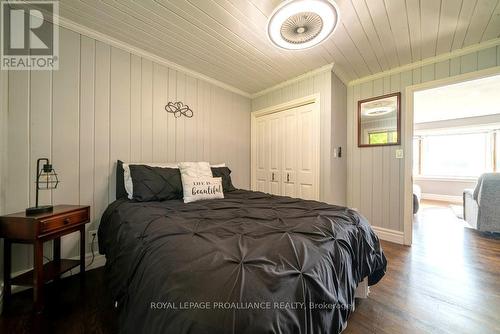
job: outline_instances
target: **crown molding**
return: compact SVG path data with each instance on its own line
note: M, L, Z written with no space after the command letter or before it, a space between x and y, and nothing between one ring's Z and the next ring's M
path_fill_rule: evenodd
M58 16L57 18L60 26L91 38L97 40L139 56L178 71L182 72L193 77L194 78L202 80L229 91L248 98L251 98L251 94L235 87L195 71L156 55L136 47L105 34L99 32L65 18Z
M324 72L331 71L334 69L334 64L330 63L319 68L315 69L293 78L282 82L276 85L263 90L258 92L251 95L252 100L253 99L266 94L272 91L282 88L291 84L297 82Z
M500 45L500 38L496 38L480 43L476 44L460 49L455 50L447 53L432 57L426 58L426 59L401 66L385 71L376 73L365 77L353 80L348 83L348 86L352 86L360 84L366 82L371 81L395 74L432 64L447 60L461 56L493 47Z

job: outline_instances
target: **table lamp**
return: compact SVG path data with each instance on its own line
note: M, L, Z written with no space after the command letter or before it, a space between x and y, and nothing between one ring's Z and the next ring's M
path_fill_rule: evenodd
M45 190L56 189L59 182L57 175L55 171L50 163L49 159L45 158L41 158L37 160L36 197L35 207L31 207L26 209L26 215L32 215L46 212L50 212L54 209L52 205L45 205L39 206L39 190ZM40 163L44 161L42 168L40 168Z

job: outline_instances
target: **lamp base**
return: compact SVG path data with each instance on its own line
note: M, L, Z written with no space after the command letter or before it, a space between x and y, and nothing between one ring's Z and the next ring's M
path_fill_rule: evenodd
M43 206L40 206L27 208L26 210L26 214L29 215L33 215L48 212L52 212L53 210L53 206L51 205L47 205Z

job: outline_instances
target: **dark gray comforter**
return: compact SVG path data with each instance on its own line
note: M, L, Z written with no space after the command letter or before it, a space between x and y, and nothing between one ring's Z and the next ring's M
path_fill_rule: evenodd
M119 200L111 204L103 216L98 233L100 252L106 255L106 278L116 303L120 319L120 328L122 333L338 333L344 328L354 302L354 292L358 283L368 275L370 285L378 282L385 273L386 261L377 238L366 220L355 211L318 202L274 196L258 192L238 190L225 194L226 198L185 204L179 200L140 203L127 200Z

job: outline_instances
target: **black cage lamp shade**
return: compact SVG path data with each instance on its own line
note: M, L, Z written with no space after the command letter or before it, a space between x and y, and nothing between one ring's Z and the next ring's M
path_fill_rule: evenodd
M59 183L59 180L57 174L50 163L49 159L45 158L41 158L37 160L37 164L36 193L36 198L35 207L31 207L26 209L26 214L30 215L37 214L45 212L49 212L53 210L53 205L45 205L39 206L39 190L47 190L56 189ZM40 166L41 162L44 162L41 168Z

